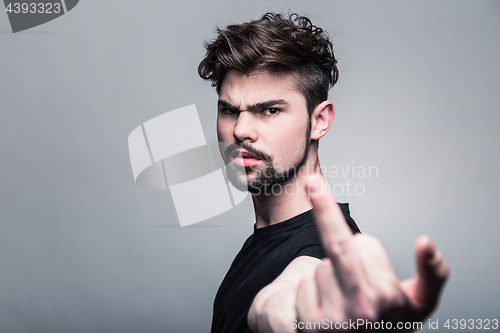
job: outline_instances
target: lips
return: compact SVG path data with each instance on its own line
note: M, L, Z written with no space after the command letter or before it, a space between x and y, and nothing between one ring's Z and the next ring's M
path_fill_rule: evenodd
M235 164L242 167L250 167L255 165L262 160L246 151L239 149L235 149L231 155Z

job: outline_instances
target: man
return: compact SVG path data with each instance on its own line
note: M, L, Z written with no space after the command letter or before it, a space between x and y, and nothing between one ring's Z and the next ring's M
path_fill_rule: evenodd
M218 140L226 144L221 152L226 163L228 177L235 187L252 193L256 221L253 234L248 239L235 259L221 285L215 299L212 332L266 332L294 332L298 329L315 331L335 329L334 323L344 323L354 320L388 322L422 321L436 305L440 291L448 274L448 266L427 236L419 238L415 246L417 273L414 279L399 282L383 249L376 239L360 233L350 216L347 205L337 205L321 174L318 156L318 140L328 132L334 116L334 106L328 99L328 91L337 81L338 73L331 43L321 29L313 25L308 18L268 13L258 20L219 29L217 38L206 45L207 52L198 69L201 77L212 81L219 95L217 125ZM358 326L357 330L369 330L370 326ZM352 330L352 326L342 329Z

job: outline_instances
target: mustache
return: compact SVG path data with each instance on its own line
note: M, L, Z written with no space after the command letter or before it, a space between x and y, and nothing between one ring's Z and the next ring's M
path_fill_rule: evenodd
M264 161L271 162L274 158L270 155L261 150L257 149L246 143L241 142L243 143L234 143L229 145L224 151L224 156L228 159L229 159L233 151L238 149L242 149L247 151L247 152Z

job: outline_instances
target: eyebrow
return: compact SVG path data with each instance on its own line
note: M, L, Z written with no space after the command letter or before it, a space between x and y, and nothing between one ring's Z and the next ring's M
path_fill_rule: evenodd
M253 104L254 105L247 105L246 109L250 111L252 110L256 110L269 108L273 106L280 105L288 105L288 101L287 103L284 99L276 99L278 100L273 100L265 101ZM232 111L240 111L239 107L237 107L228 102L224 100L219 99L218 102L218 107L222 107L228 109Z

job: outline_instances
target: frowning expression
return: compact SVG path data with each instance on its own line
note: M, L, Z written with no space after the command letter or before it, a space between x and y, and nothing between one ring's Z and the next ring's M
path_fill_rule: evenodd
M223 158L228 165L228 177L237 188L246 189L255 194L258 190L266 192L270 186L288 181L305 162L308 154L310 141L310 119L308 115L305 97L296 89L294 80L288 75L279 76L268 73L241 74L235 71L229 71L223 81L220 90L218 105L217 130L219 142L228 143L228 147L222 151Z

